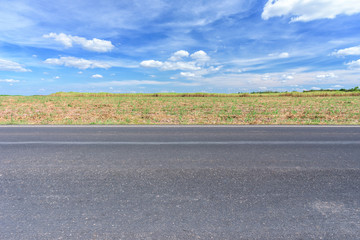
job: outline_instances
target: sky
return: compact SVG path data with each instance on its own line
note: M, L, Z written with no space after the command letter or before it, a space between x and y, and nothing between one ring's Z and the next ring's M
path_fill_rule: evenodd
M41 95L62 91L130 93L191 92L207 92L230 93L262 91L301 91L306 90L351 88L360 85L360 0L161 0L59 0L55 1L41 0L0 0L0 94Z

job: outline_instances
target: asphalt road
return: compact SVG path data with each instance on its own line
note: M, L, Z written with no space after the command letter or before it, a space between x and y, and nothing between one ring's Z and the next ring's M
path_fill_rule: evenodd
M360 239L360 127L158 127L0 127L0 239L187 239Z

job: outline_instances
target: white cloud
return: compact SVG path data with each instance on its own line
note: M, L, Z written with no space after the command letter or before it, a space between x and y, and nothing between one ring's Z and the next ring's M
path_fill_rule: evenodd
M207 54L207 53L201 50L198 51L190 55L190 57L196 60L196 61L205 62L210 60L210 58Z
M131 85L129 86L140 85L165 85L173 83L171 82L167 82L148 80L125 80L123 81L113 81L105 82L89 83L89 85L94 86L101 87L120 86L126 86Z
M202 70L196 71L197 75L205 75L218 72L223 66L219 66L215 67L213 66L209 66L211 67L200 69Z
M103 76L99 74L96 74L92 75L92 78L103 78Z
M310 21L318 19L331 19L335 18L338 14L352 15L360 12L360 4L359 0L268 0L263 10L262 17L265 21L272 17L277 17L289 15L295 16L291 20L291 22L303 21L304 22Z
M360 68L360 59L357 59L359 60L348 62L350 63L346 63L346 65L350 66L348 67L352 69L357 68L355 69Z
M18 63L12 61L1 59L0 60L0 71L6 71L23 72L31 72L31 70L23 67Z
M187 71L192 70L197 70L201 69L200 67L196 66L195 62L164 62L153 60L145 60L147 61L142 61L140 64L140 66L148 68L158 68L164 71L175 70L183 70Z
M194 70L198 70L202 69L198 66L197 67L195 62L164 62L162 66L161 65L161 70L167 71L170 70L181 70L188 71Z
M63 33L58 34L54 33L49 33L51 34L46 34L42 36L45 38L52 38L56 41L60 42L66 47L72 47L74 43L79 45L83 47L85 49L90 51L99 52L107 52L111 51L114 47L114 45L110 41L94 38L91 40L81 37L69 35L67 35Z
M260 78L265 81L271 80L271 76L267 74L264 75Z
M9 79L0 79L0 82L12 83L21 82L19 80Z
M188 57L189 55L190 54L186 51L184 50L180 50L176 52L168 59L171 61L178 61L185 57Z
M144 67L153 68L157 68L162 71L174 71L178 70L183 71L175 76L170 77L170 79L177 79L178 77L195 78L200 78L206 75L211 73L218 72L223 66L211 66L210 63L204 63L209 61L210 57L202 50L195 52L190 55L186 50L181 50L176 52L168 59L170 61L160 62L162 61L151 60L141 61L140 66ZM189 61L185 61L184 57L190 57Z
M162 61L150 60L142 61L139 65L143 67L154 68L159 68L160 70L167 71L173 70L194 71L201 70L200 64L201 66L203 62L211 60L210 59L210 58L205 52L201 50L194 53L189 56L195 61L178 61L183 59L184 57L188 57L189 53L185 50L181 50L176 52L168 59L171 61L160 62Z
M331 72L330 73L320 74L316 76L317 78L322 79L337 78L338 76Z
M114 45L112 45L111 41L102 40L95 38L91 39L93 40L88 40L84 38L78 37L74 37L74 42L78 43L78 44L82 45L83 48L90 51L99 52L107 52L111 51L114 47Z
M158 68L162 66L163 64L162 62L154 60L144 60L146 61L142 61L140 64L140 66L148 68Z
M321 90L321 88L317 87L311 87L311 90Z
M244 72L253 70L257 70L267 68L272 65L274 60L284 59L290 57L290 54L287 52L282 52L280 53L271 53L265 56L256 58L250 58L236 59L230 60L226 62L225 63L238 66L238 70L234 67L231 72Z
M282 53L277 56L280 58L289 58L289 53L285 52Z
M355 55L360 55L360 46L354 46L356 47L352 47L338 50L339 51L335 51L331 54L334 55L338 56Z
M49 33L51 34L46 34L42 36L45 38L52 38L56 41L61 42L64 46L68 47L72 47L73 46L73 42L72 37L70 34L69 36L63 33L58 34L54 33Z
M187 72L181 72L180 75L184 77L194 77L197 75L195 73Z
M49 58L44 61L45 63L55 65L63 65L69 67L73 67L78 68L84 70L84 69L93 68L104 68L106 69L111 67L112 66L107 63L98 61L82 59L83 58L69 57L62 57L58 58Z
M218 67L211 66L210 67L204 68L202 68L198 70L190 72L180 72L180 76L188 78L193 79L197 78L200 79L205 75L218 72L222 67L223 66L216 66Z
M225 0L213 0L209 1L173 1L171 5L166 6L172 8L172 15L173 21L167 24L171 26L175 24L181 27L185 27L203 26L210 23L227 16L234 14L238 14L243 13L248 11L252 6L253 1Z
M58 76L56 76L55 79L60 79L60 77Z
M270 89L276 88L291 87L314 86L333 85L358 86L359 77L359 69L350 70L352 69L343 70L323 71L310 72L306 70L299 69L295 69L290 72L275 72L263 74L251 73L242 73L234 74L230 73L222 74L217 74L213 76L198 78L193 78L194 81L204 86L222 87L242 87L255 89L259 87L266 86ZM318 76L323 76L327 78L318 78Z
M280 53L281 54L277 53L273 53L268 55L269 57L274 58L289 58L290 55L288 54L290 53L284 52Z

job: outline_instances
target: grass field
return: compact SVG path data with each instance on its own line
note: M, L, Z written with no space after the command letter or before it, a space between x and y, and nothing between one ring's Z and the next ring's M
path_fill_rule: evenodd
M116 94L100 93L96 94L70 93L60 93L44 96L0 96L0 124L356 124L360 124L360 92L333 92L321 91L319 92L293 93L268 93L246 94L206 94L200 93L192 94Z

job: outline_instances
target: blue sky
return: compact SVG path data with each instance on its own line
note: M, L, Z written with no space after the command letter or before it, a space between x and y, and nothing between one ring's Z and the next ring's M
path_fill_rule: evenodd
M60 91L101 92L127 93L134 92L219 92L230 93L275 90L280 91L298 91L323 88L349 88L360 85L360 0L213 0L201 1L179 0L175 1L165 0L80 0L76 1L62 0L55 1L41 0L0 0L0 94L20 94L25 95L48 94Z

